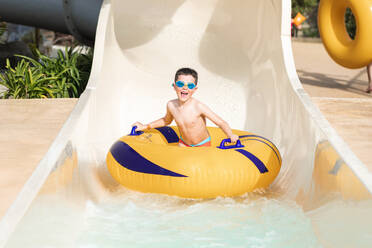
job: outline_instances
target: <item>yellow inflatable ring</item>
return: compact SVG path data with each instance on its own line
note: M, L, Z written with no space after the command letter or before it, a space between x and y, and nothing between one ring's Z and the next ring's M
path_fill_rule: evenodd
M164 127L148 130L123 137L112 145L106 159L108 170L115 180L129 189L149 193L159 193L189 198L213 198L219 196L237 196L254 190L258 188L266 188L276 177L279 172L281 164L281 156L274 144L265 138L248 132L235 130L232 131L240 137L240 147L226 146L220 142L226 136L219 128L207 127L211 137L211 147L178 147L179 135L177 127Z
M360 68L365 66L372 62L372 12L372 0L321 0L320 3L318 13L318 25L321 38L327 51L334 61L343 66L349 68ZM345 25L345 13L347 8L351 9L355 17L357 28L355 38L353 41L348 34Z

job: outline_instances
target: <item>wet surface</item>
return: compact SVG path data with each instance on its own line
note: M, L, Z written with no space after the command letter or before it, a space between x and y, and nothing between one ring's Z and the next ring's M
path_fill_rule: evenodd
M78 99L49 99L45 100L37 99L27 100L0 100L0 114L1 112L0 126L0 218L4 214L7 209L15 199L24 184L31 175L38 163L47 151L52 142L75 105Z

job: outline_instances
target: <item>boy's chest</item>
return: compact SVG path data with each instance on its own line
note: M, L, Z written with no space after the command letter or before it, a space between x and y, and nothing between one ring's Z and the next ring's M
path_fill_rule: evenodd
M195 125L201 121L202 121L202 117L200 112L190 109L176 109L173 114L174 118L178 124L182 124L184 125L191 126Z

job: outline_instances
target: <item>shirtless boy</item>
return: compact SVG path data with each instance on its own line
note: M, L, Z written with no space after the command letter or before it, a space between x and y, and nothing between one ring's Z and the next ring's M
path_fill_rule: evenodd
M181 135L180 138L179 146L186 147L190 147L211 146L211 138L206 127L206 117L223 130L226 135L231 139L231 142L236 142L239 138L237 135L233 134L231 129L227 122L222 119L205 105L191 96L198 90L197 86L198 80L198 75L196 71L190 68L180 68L175 75L175 81L172 85L177 95L177 99L170 100L167 104L167 110L165 116L148 124L144 124L137 122L132 126L137 126L137 131L169 125L174 119L177 125Z

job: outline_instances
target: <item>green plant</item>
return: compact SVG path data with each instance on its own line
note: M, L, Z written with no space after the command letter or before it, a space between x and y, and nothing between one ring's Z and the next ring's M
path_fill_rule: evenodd
M6 69L4 74L0 74L0 84L6 87L7 89L3 94L2 98L12 98L16 99L23 98L39 98L54 97L53 93L47 83L56 79L56 77L46 77L35 67L30 67L30 63L22 59L13 69L8 58L6 61Z
M84 90L89 79L92 65L93 57L93 50L92 48L88 48L85 54L80 50L79 52L78 50L79 55L77 59L77 67L80 74L80 78L83 83L83 90Z
M293 17L299 12L306 16L312 11L314 7L316 7L319 2L319 0L292 0L292 17Z
M26 56L16 55L23 59L12 69L8 60L4 75L0 79L0 83L9 89L3 94L3 98L29 98L52 97L60 98L75 97L79 97L85 88L89 78L93 54L90 48L87 54L81 54L81 50L75 50L72 48L65 48L64 54L61 50L58 51L57 58L50 58L42 54L36 48L34 52L36 59L31 58Z
M356 23L355 18L350 8L347 8L345 15L345 21L346 29L351 39L354 39L356 32Z
M306 28L302 29L303 33L304 38L305 37L309 37L314 38L321 36L319 34L318 28L308 27L310 28Z

